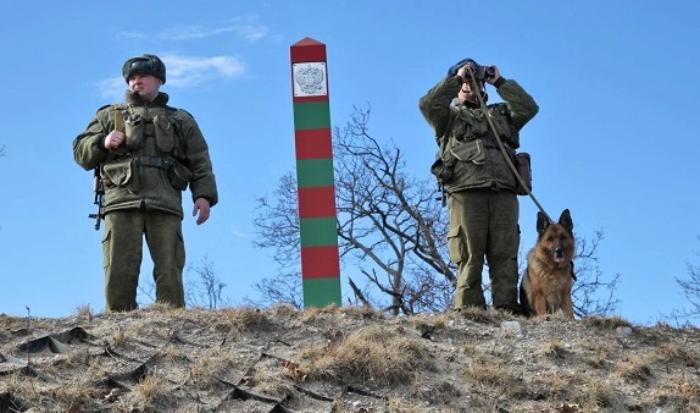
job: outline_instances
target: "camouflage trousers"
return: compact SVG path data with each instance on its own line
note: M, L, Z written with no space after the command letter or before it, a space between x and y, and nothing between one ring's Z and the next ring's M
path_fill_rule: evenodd
M142 259L143 239L144 235L154 264L153 275L156 288L156 301L169 304L176 307L185 307L182 275L185 259L185 253L181 227L181 218L174 214L138 209L110 211L105 218L106 223L103 244L106 302L108 311L129 311L137 308L136 300L139 274Z
M455 309L472 306L485 308L485 300L482 285L482 273L485 256L488 262L492 299L495 307L517 312L519 308L517 301L517 287L518 273L517 256L519 244L519 229L518 225L519 205L515 194L508 192L496 192L485 190L469 190L450 194L448 201L449 216L448 247L451 260L458 265L458 276L454 304Z

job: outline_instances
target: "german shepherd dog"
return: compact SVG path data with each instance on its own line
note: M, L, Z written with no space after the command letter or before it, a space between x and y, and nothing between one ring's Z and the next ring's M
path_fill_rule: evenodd
M573 257L575 246L575 242L573 234L573 224L569 210L565 208L556 224L550 223L545 214L538 212L537 223L538 241L534 248L529 251L527 258L527 268L524 273L520 287L520 299L523 312L528 316L539 316L556 313L561 310L568 319L574 319L571 292L574 279L573 266Z

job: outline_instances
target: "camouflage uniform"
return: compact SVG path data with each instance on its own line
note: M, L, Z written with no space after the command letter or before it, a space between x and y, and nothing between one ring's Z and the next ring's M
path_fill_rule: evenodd
M448 246L451 260L459 267L454 306L458 309L468 306L486 307L482 287L482 272L485 256L488 261L494 307L517 311L517 256L519 240L518 213L518 201L515 193L516 179L506 162L482 110L474 104L453 104L463 82L461 76L449 76L439 82L420 100L420 108L424 116L434 129L440 146L439 159L450 175L444 182L448 197L449 219ZM488 111L503 142L512 154L519 146L519 131L538 111L537 103L513 80L501 78L494 85L505 103L488 105Z
M105 186L105 217L106 225L103 243L107 309L115 311L136 309L136 295L144 234L154 263L153 275L156 286L156 300L178 307L185 306L182 279L185 256L181 227L182 213L182 193L189 184L193 200L205 197L213 207L218 201L216 185L206 143L193 117L186 111L167 106L168 95L160 92L153 102L145 102L131 97L126 104L111 105L100 108L87 127L73 142L74 157L77 163L87 170L98 167ZM115 149L107 150L104 146L104 139L114 128L116 110L122 112L125 125L126 143Z

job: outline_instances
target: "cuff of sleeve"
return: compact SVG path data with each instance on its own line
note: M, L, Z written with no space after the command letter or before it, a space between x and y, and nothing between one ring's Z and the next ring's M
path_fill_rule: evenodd
M499 79L494 82L494 86L497 88L500 88L506 80L505 78L501 76Z
M98 148L99 149L104 152L109 154L109 150L105 148L104 143L104 137L98 136L96 139L96 144Z
M211 208L212 207L218 202L218 197L216 196L213 197L208 195L200 195L194 196L193 194L193 202L197 202L195 201L200 198L206 199L209 203Z

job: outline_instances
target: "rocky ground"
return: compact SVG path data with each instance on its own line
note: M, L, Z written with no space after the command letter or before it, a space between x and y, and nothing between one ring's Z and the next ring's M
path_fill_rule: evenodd
M700 330L691 327L679 329L664 325L649 327L635 326L619 318L588 318L570 322L556 317L546 320L530 320L490 311L399 317L391 317L363 308L332 308L297 311L285 306L271 309L173 310L158 306L125 314L95 315L84 307L73 316L60 319L18 318L0 315L0 412L321 412L325 413L416 412L700 412Z

